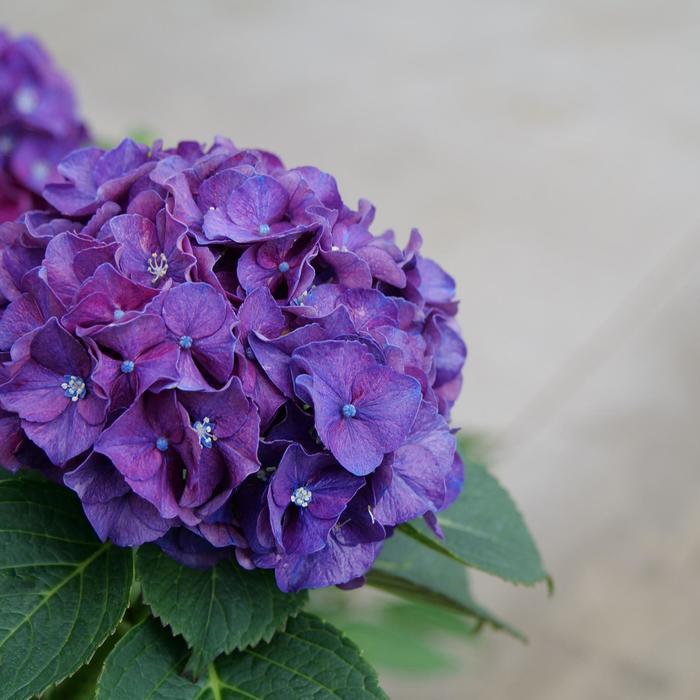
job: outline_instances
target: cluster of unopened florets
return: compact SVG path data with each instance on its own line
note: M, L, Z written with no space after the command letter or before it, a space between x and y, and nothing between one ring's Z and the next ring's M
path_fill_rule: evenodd
M0 463L7 467L39 466L76 491L98 535L127 547L153 541L184 563L198 567L231 555L244 567L274 568L280 589L289 590L335 584L355 585L372 564L383 542L396 525L422 515L435 524L433 514L450 503L461 489L463 470L447 420L459 390L466 349L455 324L454 281L434 262L420 255L421 237L414 230L405 249L398 248L391 231L376 236L369 232L375 210L363 200L356 212L343 204L333 177L310 166L287 170L276 156L260 150L242 150L220 138L207 150L192 141L166 151L157 142L151 149L126 140L111 152L92 147L71 153L59 166L62 182L46 186L43 195L56 211L34 211L0 227L0 265L2 381L0 388Z
M66 154L86 142L86 130L77 117L74 94L70 83L57 69L40 44L32 37L24 37L14 41L0 28L0 222L13 220L21 213L41 204L40 194L46 184L56 179L56 165Z

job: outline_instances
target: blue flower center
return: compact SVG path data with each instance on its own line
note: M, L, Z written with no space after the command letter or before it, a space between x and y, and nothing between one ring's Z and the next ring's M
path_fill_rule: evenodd
M249 346L245 348L245 355L248 359L253 360L255 359L255 355L251 347L249 347Z
M17 90L14 96L14 103L15 107L21 114L28 115L35 111L39 103L39 97L36 90L32 87L24 86Z
M346 418L354 418L357 412L356 408L353 404L349 403L344 405L343 404L341 411L342 415Z
M166 255L163 253L153 252L147 260L147 272L152 275L152 283L155 284L167 275L168 269L168 261Z
M84 381L81 377L73 375L64 375L64 380L60 385L64 392L64 396L68 398L73 402L77 402L79 400L84 398L86 394L86 386Z
M267 224L260 224L258 230L260 235L266 235L270 233L270 226Z
M193 344L193 340L190 336L184 335L180 338L179 343L180 347L184 349L189 349L191 348Z
M288 272L290 268L289 262L283 261L279 263L278 268L279 272L284 273Z
M125 316L125 312L121 309L117 308L116 310L115 308L113 315L115 320L120 320Z
M159 437L156 441L156 447L159 451L163 452L167 450L169 445L169 441L164 437Z
M194 422L193 427L199 437L200 446L207 448L212 448L213 442L217 440L216 436L214 434L215 424L210 421L209 417L205 417L200 421Z
M134 371L135 365L134 361L130 360L126 360L121 363L121 371L126 374L130 373Z
M312 499L312 492L306 487L301 486L295 489L292 494L290 499L293 504L299 507L304 508L308 507Z
M50 169L49 164L42 160L36 160L31 166L31 176L34 181L39 184L43 184L49 175Z

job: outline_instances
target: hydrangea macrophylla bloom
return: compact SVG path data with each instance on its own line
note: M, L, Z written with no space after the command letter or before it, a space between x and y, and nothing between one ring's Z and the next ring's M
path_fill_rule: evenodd
M421 389L417 381L378 363L373 354L357 341L333 341L311 343L296 350L292 360L297 372L295 384L298 393L314 406L315 426L321 439L340 464L356 475L367 475L378 466L386 454L400 447L413 425L421 400Z
M259 421L256 408L245 395L240 382L235 376L227 387L218 392L179 392L179 400L188 413L190 424L202 448L201 456L202 472L206 474L208 479L228 483L228 494L249 475L259 471L260 465L257 455L259 436Z
M45 185L57 179L57 164L71 151L87 141L87 132L78 118L73 91L69 82L57 69L50 57L36 39L26 36L14 40L0 28L0 222L14 220L23 212L42 203L41 193Z
M154 163L149 160L147 147L126 138L116 149L105 153L99 148L91 147L72 152L58 165L58 172L66 181L47 185L43 193L46 200L61 212L73 216L95 213L101 205L108 201L118 202L136 181L154 167Z
M199 462L200 447L196 436L190 429L185 411L177 402L175 392L170 391L159 394L146 394L139 399L108 428L101 435L95 446L95 450L109 458L134 492L155 506L163 518L180 518L186 522L196 523L197 519L191 511L190 495L196 489L199 478L196 468Z
M284 552L292 554L309 554L325 547L329 533L353 496L364 485L364 480L354 476L338 466L330 455L322 453L309 455L298 445L292 444L287 449L276 471L271 479L268 494L268 504L273 535Z
M159 293L155 290L135 283L121 274L111 264L100 264L92 276L81 285L70 311L60 319L64 327L70 331L87 332L92 328L133 318Z
M244 567L274 569L279 588L289 591L329 585L358 586L396 525L421 516L439 533L434 513L455 501L465 477L448 420L459 391L466 350L455 321L454 280L421 253L422 239L415 230L402 250L391 231L376 236L371 230L374 208L363 200L356 211L343 202L333 177L309 166L287 170L277 156L218 138L210 148L188 141L168 150L158 141L151 148L126 140L111 150L89 148L73 152L60 164L60 177L44 190L55 210L33 211L0 226L0 415L2 466L15 470L26 464L62 478L77 494L98 535L125 547L151 541L186 565L199 567L234 558Z
M260 287L266 286L274 294L281 294L286 301L295 298L300 289L306 290L310 287L315 277L315 271L310 262L318 251L318 235L301 233L303 234L292 234L248 248L241 257L238 264L238 277L243 288L249 293Z
M27 437L43 449L54 464L61 465L90 448L99 435L106 417L107 402L94 391L91 379L93 362L84 346L61 327L54 317L34 333L28 344L27 357L17 361L11 379L0 386L0 404L6 410L17 414L21 420L21 426Z
M176 287L165 293L148 307L154 310L159 306L170 338L179 348L177 365L180 375L179 388L189 390L205 390L210 388L210 382L224 384L230 376L233 368L235 340L231 330L235 320L234 311L224 297L207 283L187 283Z
M289 196L285 188L275 179L266 175L253 175L242 180L241 184L232 191L228 191L221 207L210 209L205 216L203 228L205 234L212 240L228 239L237 243L251 243L279 236L291 232L294 228L285 217L289 203Z
M164 285L170 280L181 282L188 280L188 272L195 262L195 258L182 250L184 235L184 227L173 220L163 209L157 216L155 224L139 214L127 214L113 218L105 226L107 235L111 236L119 245L117 256L119 270L130 279L142 285L158 287Z
M177 384L179 373L177 369L178 347L168 340L166 327L161 317L154 314L142 314L124 322L106 326L90 335L89 339L97 349L97 365L93 375L94 381L110 400L110 405L113 410L129 407L144 391Z
M136 546L159 539L171 528L171 522L161 517L153 505L133 492L124 478L107 458L94 451L78 468L65 474L64 483L76 492L80 498L85 512L97 534L103 541L109 539L119 546Z
M441 508L447 498L447 482L453 467L455 451L455 439L444 420L431 405L423 403L409 435L401 446L386 458L392 475L390 483L379 500L374 510L374 515L380 522L393 525L404 522Z

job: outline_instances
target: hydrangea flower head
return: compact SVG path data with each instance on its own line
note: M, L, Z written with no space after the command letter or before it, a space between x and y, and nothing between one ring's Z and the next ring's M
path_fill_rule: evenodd
M458 396L466 349L455 320L454 280L436 263L421 255L422 240L415 230L401 249L392 232L372 233L374 207L362 200L356 211L342 201L334 177L309 166L287 170L278 157L219 138L208 148L190 141L166 150L159 141L149 148L126 140L111 150L91 148L71 152L58 166L59 176L42 191L53 210L31 212L0 226L0 417L2 466L15 470L32 464L63 475L64 483L77 493L98 535L125 547L153 541L188 566L206 566L233 557L244 567L274 569L281 590L358 584L397 525L422 515L432 522L434 513L452 503L463 483L463 468L449 424L451 407Z
M14 40L0 27L0 221L14 220L19 214L41 204L41 194L45 185L57 179L57 165L68 153L87 141L87 132L77 116L74 93L68 80L58 70L39 42L30 36Z

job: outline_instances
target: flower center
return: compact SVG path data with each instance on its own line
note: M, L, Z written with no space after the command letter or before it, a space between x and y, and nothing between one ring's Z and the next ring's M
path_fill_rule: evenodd
M350 403L343 405L341 411L342 415L346 418L351 418L355 417L357 412L356 408L353 404Z
M179 343L180 347L184 349L189 349L191 348L193 344L193 340L189 335L184 335L180 338Z
M28 115L34 111L38 105L39 99L36 90L30 87L25 87L18 89L14 96L14 103L15 107L21 114Z
M84 381L81 377L72 375L64 375L64 381L60 386L64 391L64 395L73 402L77 402L79 399L83 399L86 394L86 386Z
M270 233L270 226L267 224L260 224L258 230L260 235L266 235Z
M284 273L288 272L290 268L289 263L285 261L283 261L279 263L278 268L279 272Z
M163 437L158 437L156 441L156 447L159 451L163 452L167 450L169 445L167 438Z
M44 160L39 160L34 162L31 166L31 176L34 181L39 184L43 184L47 178L49 174L50 170L49 166Z
M149 274L153 275L152 282L154 284L166 276L168 269L168 263L167 258L164 253L153 252L147 260L147 270Z
M122 309L116 308L113 314L115 320L120 320L124 317L125 313Z
M309 295L310 290L306 290L299 296L296 299L292 300L292 305L300 306L304 306L304 303L306 299Z
M248 359L253 360L255 359L255 355L251 347L249 347L249 346L245 348L245 355Z
M312 499L312 492L306 487L301 486L295 489L292 494L290 499L292 503L302 508L308 507Z
M130 373L134 371L135 365L134 361L130 360L126 360L122 362L121 367L121 371L126 374Z
M214 434L215 424L210 421L209 417L205 417L200 421L196 421L193 425L194 430L196 431L199 437L200 446L207 448L211 448L213 446L213 442L217 440L216 436Z

